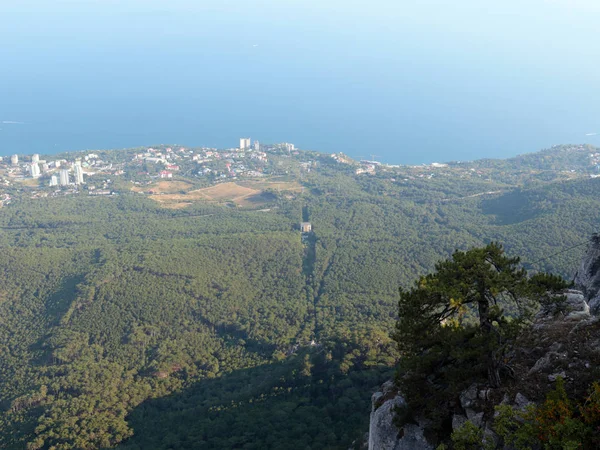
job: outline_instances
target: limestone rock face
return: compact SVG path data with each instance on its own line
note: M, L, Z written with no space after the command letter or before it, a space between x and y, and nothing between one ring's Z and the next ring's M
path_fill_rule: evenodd
M372 398L372 411L370 417L369 442L368 450L433 450L433 446L428 443L423 434L423 428L416 424L410 423L405 424L400 431L393 422L396 408L402 408L406 407L406 403L403 397L397 393L390 397L391 392L387 383L383 387L383 391L375 393Z
M577 290L568 290L565 292L566 298L566 302L569 312L565 319L566 320L579 320L586 319L591 317L590 312L590 306L586 301L582 292Z
M448 413L452 420L452 429L456 430L468 420L483 431L484 442L494 446L499 445L499 438L492 429L498 412L493 413L493 407L499 404L507 404L524 411L528 405L540 404L560 376L569 388L575 386L581 393L594 381L590 369L600 366L600 235L595 235L590 242L587 252L574 279L575 288L564 291L565 300L544 308L538 313L531 329L522 336L518 346L511 355L510 364L516 369L514 374L519 383L494 390L486 385L473 384L459 394L459 398L449 408ZM381 386L381 391L372 396L368 450L433 450L433 446L424 438L426 425L425 421L406 423L400 429L394 424L395 410L405 408L407 403L391 381ZM426 435L433 441L448 438L433 435L429 428Z
M473 383L471 386L460 394L460 402L463 409L465 409L473 407L477 401L478 397L478 387L476 383Z
M595 234L591 241L586 254L574 278L574 282L577 287L582 290L593 315L600 315L600 236Z

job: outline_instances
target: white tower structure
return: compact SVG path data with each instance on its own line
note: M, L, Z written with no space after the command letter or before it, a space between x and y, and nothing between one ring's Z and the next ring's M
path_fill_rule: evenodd
M35 178L39 177L40 175L40 169L38 164L36 163L32 163L29 168L30 172L30 175Z
M11 164L13 165L17 165L18 163L18 159L19 161L18 154L17 156L16 154L11 156Z
M253 147L255 151L260 151L260 144L258 140L255 140L253 144Z
M250 149L251 145L251 139L249 138L240 138L240 150L245 150Z
M77 185L82 184L84 183L83 174L83 170L80 164L76 164L74 167L75 184Z
M58 179L56 175L52 175L50 180L49 185L51 187L57 186L58 184Z
M61 186L65 186L69 185L69 173L67 169L62 169L59 174L60 178L60 184Z
M33 164L37 164L39 161L39 154L33 154L31 159Z

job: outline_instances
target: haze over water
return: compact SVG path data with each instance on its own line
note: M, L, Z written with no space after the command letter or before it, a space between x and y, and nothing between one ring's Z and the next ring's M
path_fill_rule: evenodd
M265 142L294 142L299 148L367 157L395 164L511 156L563 143L600 143L600 69L600 5L591 0L506 0L502 2L419 0L410 1L246 0L229 1L155 0L1 0L0 9L0 156L15 153L54 153L67 150L119 148L166 143L193 146L233 147L243 135Z

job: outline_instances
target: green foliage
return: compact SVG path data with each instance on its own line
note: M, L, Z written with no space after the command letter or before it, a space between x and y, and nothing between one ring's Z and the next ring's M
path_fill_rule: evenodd
M268 429L276 436L274 449L306 436L326 436L313 442L316 448L349 446L367 425L370 393L388 377L395 360L391 341L383 326L365 323L352 329L345 327L343 343L315 336L315 297L320 290L307 290L307 276L317 284L321 281L304 261L307 248L294 228L301 208L285 204L274 214L210 207L199 216L164 211L141 199L74 197L26 201L14 209L3 208L0 220L2 242L0 304L0 372L0 448L110 448L130 438L137 442L135 431L141 429L134 412L141 408L149 414L161 404L177 410L182 399L175 392L193 392L194 387L236 372L254 370L252 394L239 392L239 381L215 390L201 391L207 408L219 407L224 399L261 405L248 411L266 424L273 409L282 409L275 424L253 438L260 448L268 448ZM249 420L239 409L227 409L200 426L215 431L206 441L230 449L230 441L220 439L214 422L220 420L230 434L241 435ZM185 440L190 428L179 428L175 435L172 423L164 423L170 447ZM285 410L303 424L296 435L281 418ZM315 337L319 341L310 354L304 351ZM302 351L301 365L294 353ZM164 403L148 402L162 397Z
M496 407L497 415L494 422L494 430L504 441L508 445L512 446L518 450L523 450L530 449L535 442L535 429L532 422L534 415L534 406L528 406L525 411L520 411L509 405L500 405Z
M316 448L348 448L355 437L360 437L354 432L365 430L368 424L369 399L362 393L369 392L390 375L390 371L371 369L343 374L335 360L328 361L323 353L307 353L303 352L280 363L236 371L222 377L198 383L172 396L149 401L135 410L128 419L136 434L119 447L127 450L151 448L162 449L207 448L227 448L271 449L307 447ZM307 372L307 360L311 366Z
M107 198L79 195L33 199L28 189L11 188L12 203L0 209L0 447L9 449L125 446L175 448L193 447L195 439L217 449L254 445L258 448L291 448L299 444L316 448L346 448L366 431L371 393L396 363L397 351L389 335L397 316L397 288L429 272L454 250L484 245L491 240L505 241L507 249L533 262L587 239L599 223L598 179L538 185L535 189L525 189L529 175L498 165L481 174L470 171L440 173L430 179L416 175L429 168L381 168L375 176L355 176L354 167L337 163L325 155L302 153L297 159L278 155L263 173L300 173L298 161L312 159L319 166L302 175L304 194L278 195L267 212L199 202L183 210L164 210L143 195L127 192L141 167L131 163L113 184L120 195ZM470 309L462 321L468 344L448 350L448 357L463 360L465 372L486 375L478 356L483 343ZM569 275L581 254L577 250L541 261L534 267ZM315 234L304 243L295 227L302 219L312 222ZM123 159L114 152L102 152L101 159L117 164ZM448 371L446 375L456 387L466 379ZM471 195L491 191L504 191L490 198ZM449 328L439 331L441 337L457 339ZM198 171L193 162L179 173ZM503 333L514 322L500 323ZM192 180L197 186L208 184L208 180Z
M529 278L523 269L518 268L519 258L508 258L499 244L492 244L464 252L456 250L451 259L436 264L436 272L420 278L410 291L400 290L399 317L394 338L398 344L401 357L398 381L412 408L425 408L439 424L445 418L437 415L447 410L444 406L455 398L459 392L475 381L487 381L493 386L499 386L504 353L539 303L540 297L552 297L546 291L562 289L568 285L558 277L539 275Z
M483 434L483 430L476 426L471 421L466 421L462 426L453 431L451 435L452 445L452 449L457 450L478 450L482 448Z
M549 450L588 448L598 448L600 441L598 434L600 427L600 386L597 382L592 385L589 396L581 402L575 405L566 393L563 379L559 377L553 390L548 393L546 401L538 406L530 406L524 412L507 405L501 405L496 408L498 414L495 421L494 429L506 444L518 449L541 448Z

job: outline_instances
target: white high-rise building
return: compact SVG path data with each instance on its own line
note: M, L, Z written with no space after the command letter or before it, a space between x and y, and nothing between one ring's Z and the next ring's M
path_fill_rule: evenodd
M17 165L18 163L18 159L19 161L18 154L17 156L16 154L11 156L11 164L13 165Z
M255 151L260 151L260 144L258 140L255 140L253 143L253 147Z
M57 186L58 184L58 179L56 175L52 175L50 180L49 185L51 187Z
M80 164L75 164L74 169L75 184L77 185L82 184L84 183L83 174L83 170Z
M240 138L240 150L246 150L251 148L251 139L249 138Z
M40 169L38 164L36 163L32 163L29 168L30 174L32 177L36 178L40 176Z
M59 174L60 180L60 184L61 186L65 186L69 185L69 173L67 169L62 169Z
M39 161L39 154L33 154L31 159L33 164L37 164Z

